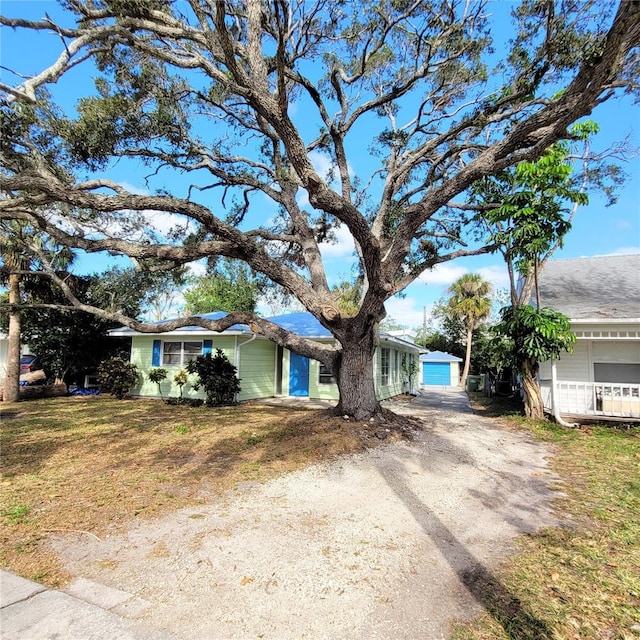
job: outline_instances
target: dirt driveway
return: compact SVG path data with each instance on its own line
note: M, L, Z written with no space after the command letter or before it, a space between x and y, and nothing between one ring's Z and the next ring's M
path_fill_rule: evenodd
M489 604L502 606L505 618L517 605L493 574L515 535L556 523L549 507L554 476L547 468L548 449L522 434L511 432L471 413L465 394L457 390L434 391L394 410L421 417L428 427L412 442L392 444L297 472L262 485L246 484L224 498L150 522L140 522L126 533L100 541L84 538L59 538L55 543L71 574L134 594L138 604L128 614L183 639L269 638L384 639L447 638L449 621L473 615Z

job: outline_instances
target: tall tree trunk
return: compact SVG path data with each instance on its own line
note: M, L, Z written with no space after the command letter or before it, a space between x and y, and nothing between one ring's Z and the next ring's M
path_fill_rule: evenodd
M468 327L467 332L467 339L466 348L465 359L462 376L461 375L460 386L465 389L467 377L469 373L470 365L470 361L472 346L472 341L473 329Z
M4 382L3 397L3 402L17 402L20 396L19 389L21 345L20 336L21 332L20 319L20 311L14 307L9 311L8 346L7 371ZM16 305L20 303L20 282L19 275L15 274L9 274L9 303Z
M544 409L542 396L540 386L536 376L538 369L538 365L537 361L531 359L527 359L524 364L522 372L522 378L521 380L524 397L525 414L530 418L537 420L544 420Z
M370 330L363 339L356 341L347 340L343 344L342 354L339 360L335 374L341 396L335 411L341 415L347 415L359 420L366 420L373 416L381 414L382 410L375 391L375 373L373 363L373 358L376 346L375 332Z

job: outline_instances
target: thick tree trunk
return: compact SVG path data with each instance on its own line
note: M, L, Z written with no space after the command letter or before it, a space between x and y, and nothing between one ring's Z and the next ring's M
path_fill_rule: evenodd
M530 418L537 420L544 420L544 409L540 386L536 377L538 366L536 361L529 360L525 361L521 380L524 397L525 414Z
M361 341L347 341L343 346L342 354L335 373L340 393L340 399L335 411L342 415L347 415L358 420L366 420L382 412L380 404L375 391L375 373L373 363L373 358L376 346L375 341L375 334L373 331Z
M3 397L3 402L17 402L20 398L19 388L21 345L20 336L21 332L20 319L20 311L13 307L9 313L7 368L6 377L4 382ZM9 304L20 304L20 290L19 277L16 273L9 276Z
M460 386L465 389L467 378L469 373L470 365L470 361L472 346L472 342L473 330L468 328L467 333L467 339L465 359L462 376L461 375Z

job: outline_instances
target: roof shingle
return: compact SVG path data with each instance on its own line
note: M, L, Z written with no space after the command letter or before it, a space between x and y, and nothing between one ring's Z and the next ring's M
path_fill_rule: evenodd
M583 319L620 319L640 317L640 254L589 257L549 261L540 274L539 281L541 306L553 308L574 320Z

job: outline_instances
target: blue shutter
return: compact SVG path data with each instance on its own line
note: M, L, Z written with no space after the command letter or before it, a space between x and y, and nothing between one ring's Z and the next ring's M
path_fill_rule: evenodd
M203 343L203 355L210 354L212 353L212 340L204 340Z
M161 340L153 340L152 361L152 366L156 367L160 367L161 357Z

